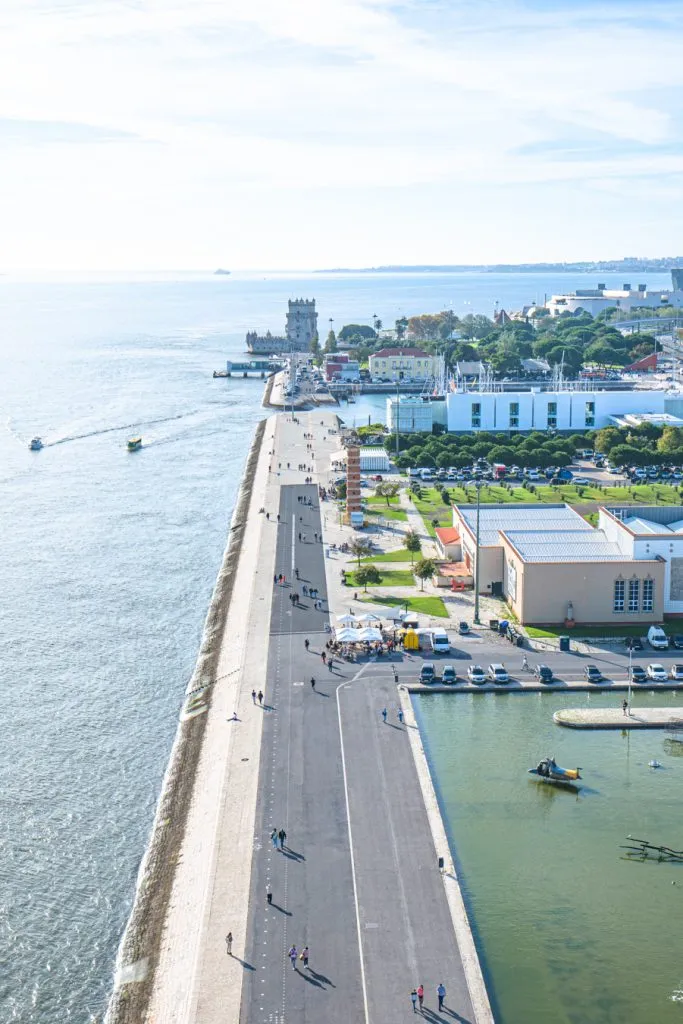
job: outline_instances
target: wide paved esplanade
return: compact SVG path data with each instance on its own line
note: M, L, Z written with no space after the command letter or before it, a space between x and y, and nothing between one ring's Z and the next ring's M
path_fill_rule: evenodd
M397 658L328 663L323 657L331 618L347 610L348 595L328 546L348 537L331 503L322 499L319 486L329 483L330 454L340 448L336 415L318 411L271 417L261 429L251 454L199 660L168 773L138 899L120 957L117 990L107 1020L169 1024L300 1024L382 1024L412 1016L411 990L424 987L424 1015L435 1024L455 1021L488 1024L493 1018L448 844L406 689L416 670ZM172 798L183 786L182 751L188 734L202 739L181 821ZM445 986L444 1008L438 1010L438 985ZM164 864L153 852L166 842ZM308 948L308 967L299 956Z

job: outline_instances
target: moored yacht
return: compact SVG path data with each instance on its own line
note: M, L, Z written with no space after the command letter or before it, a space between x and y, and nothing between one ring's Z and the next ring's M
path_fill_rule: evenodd
M29 447L31 451L40 451L43 447L43 443L41 438L36 436L37 437L32 438L30 442Z
M139 437L130 438L127 443L127 451L132 452L139 450L142 446L142 436L137 436Z

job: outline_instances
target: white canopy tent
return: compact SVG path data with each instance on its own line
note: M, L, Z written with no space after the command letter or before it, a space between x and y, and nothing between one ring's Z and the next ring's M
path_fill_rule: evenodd
M355 616L348 613L346 613L341 615L337 615L337 620L340 625L351 626L357 621Z
M371 627L367 627L359 631L359 640L362 642L373 642L382 640L382 634L379 629Z

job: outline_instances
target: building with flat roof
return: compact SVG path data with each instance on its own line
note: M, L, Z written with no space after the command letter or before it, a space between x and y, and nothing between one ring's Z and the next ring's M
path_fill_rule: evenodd
M545 304L551 316L558 316L565 312L575 313L581 309L595 317L606 308L613 307L625 312L638 307L658 308L668 306L679 307L683 306L683 278L681 270L672 270L672 289L647 290L647 284L639 283L634 289L630 282L625 282L621 289L609 289L600 282L595 289L577 289L573 292L555 295Z
M666 561L656 550L642 551L642 557L633 556L626 544L619 544L613 530L594 528L568 505L482 505L479 512L479 592L504 598L522 624L588 624L592 625L645 624L661 621L664 611ZM463 562L476 575L476 505L454 506L453 521L460 534ZM681 584L683 598L683 570Z
M669 413L675 415L679 413L682 395L679 391L656 389L613 391L597 391L581 387L558 390L543 390L540 386L522 391L499 391L479 389L457 389L446 394L447 429L454 432L554 430L576 432L612 425L613 417L633 414L658 415Z
M424 432L431 433L434 420L432 405L430 401L417 396L402 395L386 398L387 426L390 432L396 432L397 420L399 433L411 433Z
M609 539L613 541L624 555L638 562L656 557L664 562L663 600L662 611L669 616L683 615L683 506L609 506L599 509L599 526Z

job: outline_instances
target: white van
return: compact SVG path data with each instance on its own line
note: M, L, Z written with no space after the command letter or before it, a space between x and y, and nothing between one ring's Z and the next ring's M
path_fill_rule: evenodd
M444 654L448 654L450 651L450 643L448 635L445 629L440 628L432 630L432 645L435 653Z
M668 638L661 626L653 625L648 629L647 638L648 642L652 648L660 650L663 649L667 649L669 645Z
M433 479L433 470L425 468L421 470L420 476L423 481L429 481Z

